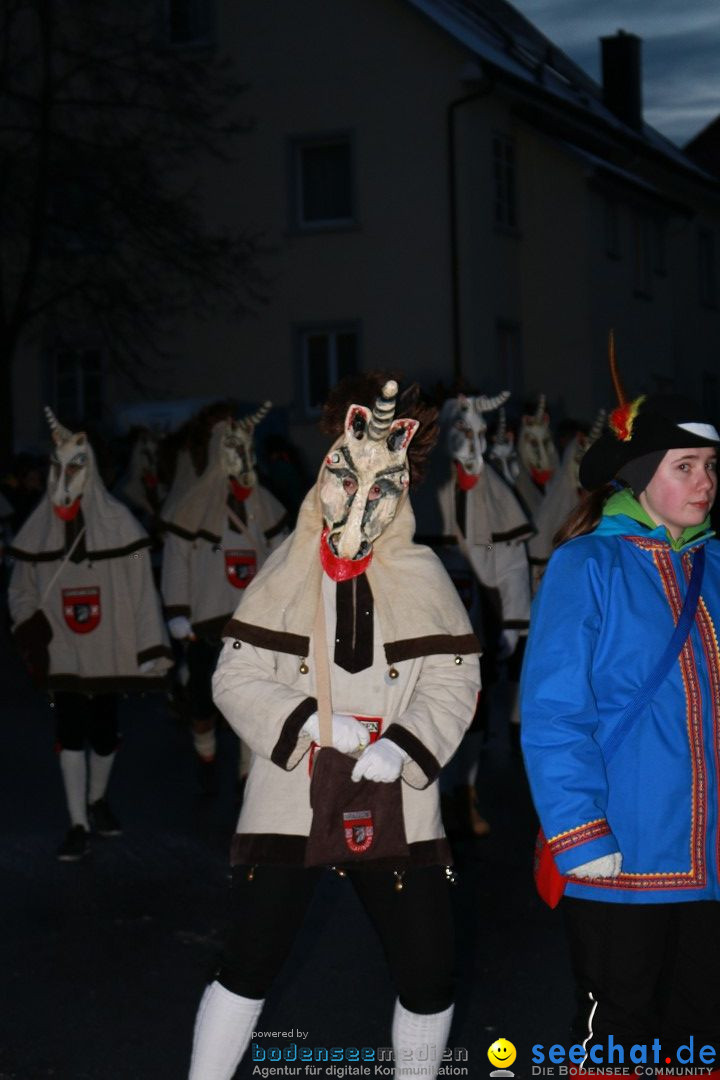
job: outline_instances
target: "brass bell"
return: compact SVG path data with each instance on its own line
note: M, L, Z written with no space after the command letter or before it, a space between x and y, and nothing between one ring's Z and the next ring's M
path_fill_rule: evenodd
M459 655L456 655L454 659L455 664L459 666L463 664L463 657Z
M309 668L305 660L304 657L299 667L299 672L304 675L309 672Z
M256 866L254 865L249 868L247 875L247 880L251 882L254 880Z
M388 674L390 679L396 679L399 677L399 673L394 666L389 669Z
M404 876L403 872L394 871L393 874L395 878L394 888L396 892L401 892L404 886L403 877Z

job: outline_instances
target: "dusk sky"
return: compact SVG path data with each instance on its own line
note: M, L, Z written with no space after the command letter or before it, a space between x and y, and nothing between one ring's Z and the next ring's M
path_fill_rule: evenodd
M643 93L645 120L681 146L696 134L720 112L720 0L512 0L514 6L596 80L600 81L599 37L614 34L619 28L643 38Z

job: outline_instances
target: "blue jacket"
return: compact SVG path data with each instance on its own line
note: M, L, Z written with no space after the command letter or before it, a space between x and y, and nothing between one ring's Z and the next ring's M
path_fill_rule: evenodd
M534 603L521 683L522 744L533 798L558 868L562 873L607 853L622 852L622 873L616 879L571 879L565 891L568 896L627 903L652 903L720 899L719 771L720 767L720 662L716 626L720 618L720 545L703 529L687 543L672 543L664 527L649 528L623 513L605 515L596 531L568 542L554 552ZM685 596L694 550L706 543L706 565L698 611L686 646L650 702L637 718L611 761L607 763L602 750L624 709L647 678L669 642Z

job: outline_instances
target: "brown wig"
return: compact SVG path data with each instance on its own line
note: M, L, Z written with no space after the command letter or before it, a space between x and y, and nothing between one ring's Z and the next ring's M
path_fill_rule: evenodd
M352 403L372 408L383 386L389 379L393 379L400 384L400 375L393 373L373 371L346 377L331 390L323 410L323 414L319 424L320 430L334 441L343 433L346 413ZM409 445L407 457L410 469L411 485L416 486L422 479L427 458L438 438L439 428L437 420L438 411L435 406L425 404L421 401L418 384L414 383L399 394L395 414L396 418L409 418L419 421L419 427Z
M553 545L555 549L572 539L592 532L596 527L601 519L605 503L615 490L615 485L608 483L582 495L582 499L556 532L553 538Z

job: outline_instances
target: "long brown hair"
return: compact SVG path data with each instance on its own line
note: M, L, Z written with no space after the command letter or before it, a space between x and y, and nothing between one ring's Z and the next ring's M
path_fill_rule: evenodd
M574 538L592 532L600 521L605 503L615 489L613 484L609 483L592 490L583 496L577 507L573 510L554 535L552 547L556 548Z

